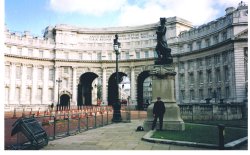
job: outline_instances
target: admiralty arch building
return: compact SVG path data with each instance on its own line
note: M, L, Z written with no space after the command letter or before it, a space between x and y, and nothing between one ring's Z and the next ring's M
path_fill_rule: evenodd
M5 101L4 105L5 111L9 111L15 108L24 108L41 109L46 108L53 103L57 104L59 99L60 105L65 106L97 105L98 101L105 105L112 105L117 92L113 91L115 86L116 60L116 56L113 47L113 40L118 33L121 50L119 57L119 76L126 77L127 81L119 87L121 94L128 93L121 98L127 100L129 97L129 104L134 107L141 108L146 102L150 102L151 87L151 78L149 72L153 67L156 56L155 47L157 42L156 29L160 22L158 22L147 25L119 27L91 28L86 28L60 24L46 28L43 36L33 36L30 32L26 31L21 33L17 32L11 32L6 26L5 31L5 47L4 52L5 74ZM168 45L172 50L172 54L176 73L175 80L175 90L177 103L182 104L206 104L206 99L210 98L212 103L222 101L226 103L237 102L243 102L247 103L248 81L248 5L240 3L237 8L232 7L226 8L225 15L217 19L199 26L194 26L188 21L179 17L172 17L166 18L166 37ZM125 83L130 90L122 90Z

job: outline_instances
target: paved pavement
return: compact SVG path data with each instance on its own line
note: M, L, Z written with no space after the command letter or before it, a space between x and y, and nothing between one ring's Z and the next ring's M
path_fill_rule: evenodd
M208 150L208 148L203 148L183 146L174 145L170 144L166 144L154 143L143 141L140 139L148 132L144 131L137 132L135 131L138 126L143 124L143 120L132 120L131 123L117 123L94 129L83 132L76 135L50 141L48 145L42 149L45 150ZM247 150L247 144L238 149Z

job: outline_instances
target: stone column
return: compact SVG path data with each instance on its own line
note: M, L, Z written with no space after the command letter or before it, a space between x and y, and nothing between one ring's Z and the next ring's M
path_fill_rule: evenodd
M42 99L42 104L49 104L49 105L52 103L48 103L48 88L49 74L49 70L48 66L44 66L43 74L44 72L43 77L43 90L42 88L43 91L42 96L43 94Z
M152 77L152 101L153 103L157 101L157 97L160 96L165 105L165 112L163 122L163 130L185 130L185 126L180 113L180 109L176 102L175 93L175 77L176 73L173 66L171 65L163 65L165 66L159 65L155 65L153 70L149 71ZM147 118L144 122L144 129L146 130L150 130L152 126L153 120L153 108L154 104L150 104L150 105L147 110ZM157 126L159 126L159 122L157 122Z
M102 100L106 106L107 104L108 106L107 99L107 86L106 73L106 69L108 68L104 67L102 69L103 73L102 71Z
M131 81L130 85L131 89L130 90L131 102L132 100L133 104L136 104L136 94L135 79L135 68L134 66L130 67L131 71L131 78L130 76L131 80L130 83Z
M37 90L37 66L35 65L33 65L32 80L32 91L31 100L31 104L36 104L36 100Z
M73 67L73 86L72 97L72 101L74 105L77 105L77 67Z
M11 77L10 82L10 91L9 102L10 104L14 104L15 99L15 95L16 81L16 65L15 63L11 63L11 74L10 79Z
M59 71L60 67L59 66L55 66L55 72L54 87L54 102L55 100L57 105L58 101L58 90L59 86L58 88L58 82L55 81L58 80L59 76Z
M26 64L22 64L22 70L21 85L21 89L20 100L21 104L25 104L26 102L26 82L27 72L27 68Z

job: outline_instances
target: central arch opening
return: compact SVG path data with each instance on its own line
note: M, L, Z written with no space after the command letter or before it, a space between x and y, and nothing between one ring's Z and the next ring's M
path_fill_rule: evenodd
M118 87L116 81L116 73L113 73L110 77L108 83L108 105L112 105L117 102L117 98L119 94L118 93ZM118 72L119 81L119 85L123 80L123 77L128 75L122 72Z
M80 81L78 85L78 90L77 105L79 106L88 105L92 105L92 93L93 87L92 85L93 81L99 76L96 74L91 72L87 72L83 74L80 77Z

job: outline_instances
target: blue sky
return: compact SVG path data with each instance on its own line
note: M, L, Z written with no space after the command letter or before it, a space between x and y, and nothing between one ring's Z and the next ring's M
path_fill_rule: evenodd
M49 25L55 26L57 24L66 24L84 27L102 27L125 26L130 26L148 24L158 22L160 17L170 17L177 16L190 21L195 25L201 25L215 19L225 15L225 9L230 6L236 7L241 0L5 0L5 23L8 29L12 31L20 31L18 32L30 31L32 34L42 36L42 31Z

